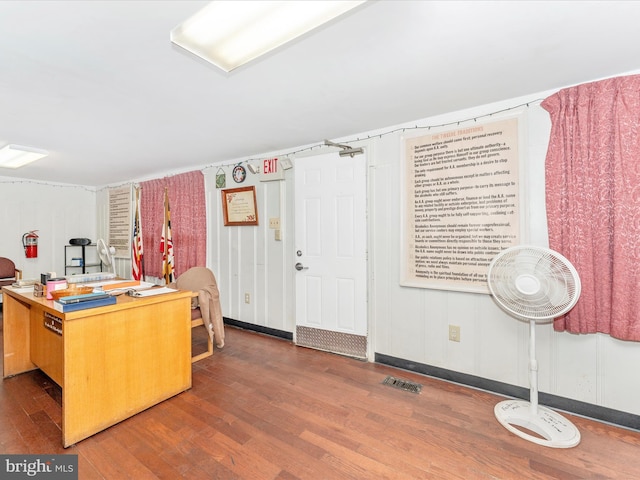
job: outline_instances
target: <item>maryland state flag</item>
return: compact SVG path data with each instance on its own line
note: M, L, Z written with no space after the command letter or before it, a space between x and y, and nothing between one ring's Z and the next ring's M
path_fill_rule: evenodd
M160 248L163 255L163 267L162 269L166 285L175 281L174 266L174 258L173 245L171 235L170 208L167 189L165 189L164 203L165 205L165 219L161 239Z
M136 189L136 206L133 230L131 254L132 254L131 262L132 266L132 278L135 280L141 280L144 276L142 263L143 255L143 244L139 211L139 189Z

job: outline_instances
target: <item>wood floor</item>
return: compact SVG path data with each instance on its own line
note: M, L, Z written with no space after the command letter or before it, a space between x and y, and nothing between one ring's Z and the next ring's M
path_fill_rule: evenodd
M296 479L624 479L640 478L640 432L626 430L585 419L568 416L579 428L583 441L573 449L553 449L530 443L511 434L494 419L493 408L500 397L392 368L294 346L287 341L228 327L225 348L193 365L193 388L65 450L61 446L59 390L38 370L3 380L0 386L0 453L41 454L77 453L80 479L269 479L289 480ZM405 392L381 383L389 375L423 384L421 394Z

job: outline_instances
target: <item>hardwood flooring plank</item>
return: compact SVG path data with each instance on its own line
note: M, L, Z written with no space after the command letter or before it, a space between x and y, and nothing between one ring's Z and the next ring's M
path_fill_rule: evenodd
M218 433L205 443L201 437L196 437L195 442L209 453L215 460L240 478L246 479L265 480L269 480L274 478L280 473L281 468L268 460L256 455L252 452L223 434Z
M210 478L206 472L199 468L200 464L208 462L209 455L196 446L181 434L175 436L179 441L167 443L159 443L149 440L153 435L152 430L146 430L147 423L139 425L128 425L126 430L119 431L115 436L141 463L154 472L157 477L161 479L184 478Z
M244 446L254 454L268 460L296 478L339 478L339 472L318 462L327 454L323 449L316 448L310 443L298 437L285 436L284 441L271 435L271 429L260 429L256 426L254 437ZM318 457L315 452L323 452ZM303 449L298 448L304 443ZM312 453L308 453L311 449Z

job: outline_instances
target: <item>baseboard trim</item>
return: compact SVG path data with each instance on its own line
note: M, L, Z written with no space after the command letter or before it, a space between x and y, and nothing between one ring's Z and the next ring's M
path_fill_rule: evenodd
M529 389L468 374L457 372L439 367L419 363L378 353L375 353L375 362L436 378L475 388L497 394L520 399L529 400ZM618 426L635 430L640 430L640 416L633 414L542 392L538 393L539 404L559 410L585 417L613 424Z
M276 337L288 340L293 340L293 333L276 329L266 327L236 320L226 317L222 317L225 324L246 330L248 330Z

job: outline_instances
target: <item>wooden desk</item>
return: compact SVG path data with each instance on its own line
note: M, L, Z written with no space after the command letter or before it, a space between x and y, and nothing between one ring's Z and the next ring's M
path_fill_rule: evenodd
M29 293L21 293L10 287L3 287L4 354L3 377L7 377L39 368L62 388L62 444L67 447L183 391L191 388L191 331L190 306L191 292L187 291L137 298L121 295L113 305L65 313L53 309L53 302Z

